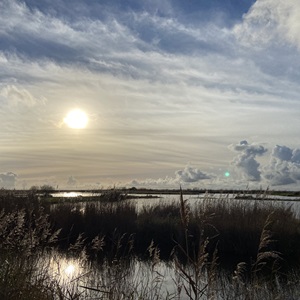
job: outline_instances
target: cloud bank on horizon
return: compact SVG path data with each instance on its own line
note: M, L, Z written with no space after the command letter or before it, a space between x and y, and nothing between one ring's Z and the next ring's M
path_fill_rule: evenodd
M269 185L285 189L296 189L300 179L300 170L298 130L300 126L300 72L300 3L295 0L246 0L184 1L174 0L152 1L122 1L74 0L71 7L69 1L1 0L0 8L0 186L7 188L44 184L65 187L96 187L114 184L159 187L184 185L215 188ZM80 108L89 115L89 125L79 132L65 127L62 122L67 112L74 108ZM228 170L232 176L224 178L224 172Z

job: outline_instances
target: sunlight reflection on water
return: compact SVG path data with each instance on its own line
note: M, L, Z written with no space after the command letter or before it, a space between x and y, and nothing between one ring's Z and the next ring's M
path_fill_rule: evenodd
M84 272L84 268L81 263L79 259L71 258L64 257L63 255L53 254L52 253L52 257L50 259L49 270L50 274L60 281L61 282L66 282L74 280Z
M53 251L44 256L40 263L40 268L46 268L49 275L60 287L63 293L72 295L79 294L89 297L97 297L97 299L109 299L102 296L103 294L112 292L117 295L135 292L138 295L153 293L159 294L163 298L169 293L175 293L177 288L174 282L176 275L173 268L161 261L153 267L150 262L145 262L135 259L130 259L126 261L121 261L115 264L108 264L105 262L102 264L92 264L81 258L69 257L59 252Z
M51 196L54 197L74 198L79 197L83 197L100 196L101 194L101 193L83 192L71 191L69 192L63 192L51 193Z

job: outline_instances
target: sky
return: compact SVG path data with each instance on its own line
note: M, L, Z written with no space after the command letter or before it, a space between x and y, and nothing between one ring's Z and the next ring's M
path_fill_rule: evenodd
M29 188L34 185L50 184L61 189L93 189L117 186L122 187L179 188L224 189L268 188L279 190L299 190L300 175L300 2L296 0L186 0L72 0L0 0L0 188ZM87 114L88 122L85 128L79 129L69 127L65 120L68 113L74 109L79 109Z

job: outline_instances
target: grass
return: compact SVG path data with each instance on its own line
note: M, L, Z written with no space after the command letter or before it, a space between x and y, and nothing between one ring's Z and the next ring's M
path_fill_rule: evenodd
M208 197L193 207L181 192L178 199L168 203L144 207L139 211L133 203L125 201L109 201L89 202L84 205L66 203L52 206L40 200L34 193L16 197L12 191L1 191L0 196L0 299L86 299L92 295L100 299L181 299L184 294L187 299L261 299L298 299L299 282L297 277L300 261L300 223L290 208L258 201L251 205L245 201L233 201L223 196L217 201ZM56 279L48 273L49 261L42 260L49 251L63 256L80 258L81 263L91 270L92 274L74 279L72 287L62 287ZM165 282L171 279L173 286L169 291L165 291ZM168 269L171 275L163 274Z

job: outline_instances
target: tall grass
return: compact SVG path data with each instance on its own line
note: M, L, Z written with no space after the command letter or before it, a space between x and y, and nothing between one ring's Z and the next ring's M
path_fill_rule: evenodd
M51 207L40 201L37 195L30 193L26 196L16 197L12 192L2 191L0 195L0 299L86 299L93 295L99 299L219 299L254 299L261 297L265 299L286 299L286 297L298 297L299 282L297 276L300 259L299 221L290 208L258 202L248 206L245 201L232 203L230 199L222 198L217 201L208 197L193 207L181 192L178 199L168 203L145 207L139 211L132 203L124 201L111 202L103 201L81 205L59 204ZM68 286L63 287L49 272L51 262L41 258L54 256L50 253L61 253L67 257L77 257L92 274L82 274L73 280L72 289ZM170 276L173 285L168 291L164 285L167 280L170 288ZM171 275L164 273L168 269Z

